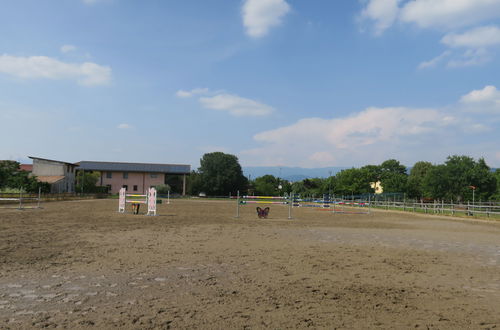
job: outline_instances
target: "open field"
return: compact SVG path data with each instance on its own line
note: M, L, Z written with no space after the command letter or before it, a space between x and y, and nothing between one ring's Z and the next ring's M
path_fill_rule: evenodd
M121 328L125 329L164 328L320 328L337 329L362 328L477 329L500 328L500 223L468 220L404 213L377 211L370 215L335 215L309 208L294 209L294 220L288 220L286 206L271 206L270 219L258 220L252 205L241 207L241 219L234 219L236 204L228 201L174 200L171 205L160 204L157 218L117 213L117 200L94 200L46 203L41 210L0 210L0 329L37 328Z

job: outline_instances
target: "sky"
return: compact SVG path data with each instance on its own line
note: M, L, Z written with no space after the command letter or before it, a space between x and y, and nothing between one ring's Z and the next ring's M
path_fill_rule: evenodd
M236 155L242 166L346 167L380 163L388 159L396 159L409 167L419 160L442 164L449 155L466 155L476 158L483 157L491 168L500 166L500 0L146 0L18 0L2 2L0 15L0 158L25 162L29 156L75 162L82 160L190 164L196 169L203 154L218 151Z

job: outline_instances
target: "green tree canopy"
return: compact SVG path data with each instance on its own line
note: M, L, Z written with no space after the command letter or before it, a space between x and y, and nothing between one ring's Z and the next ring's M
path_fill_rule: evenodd
M381 184L383 188L384 193L406 192L407 186L407 182L408 176L406 172L406 166L403 165L398 161L394 159L384 161L379 167L380 169L380 178Z
M46 192L50 191L50 184L38 182L35 176L31 176L28 172L24 171L20 171L20 164L15 161L5 160L7 161L0 161L0 188L10 188L21 189L25 191L34 193L39 191L38 190L40 186L42 188L42 192Z
M253 186L255 195L266 196L277 196L282 192L279 188L280 180L272 175L265 175L255 179L253 182Z
M424 196L424 192L423 183L425 177L430 170L434 166L430 162L420 161L415 163L411 170L408 178L407 191L410 197L415 198L419 198Z
M472 187L475 187L475 196L479 199L486 200L496 192L496 180L490 169L482 158L477 161L470 157L466 156L456 156L449 156L445 164L436 166L430 169L423 181L423 186L424 194L428 197L437 198L452 199L460 201L472 200Z
M343 170L336 174L334 181L334 185L333 190L336 195L343 195L371 193L374 192L370 185L371 179L372 174L369 169L357 168L352 168Z
M242 169L236 156L230 154L226 154L222 152L211 152L203 155L200 161L200 166L198 170L200 176L198 189L204 192L208 195L215 196L224 196L230 193L235 195L238 190L242 191L246 190L248 182L247 178L243 174Z

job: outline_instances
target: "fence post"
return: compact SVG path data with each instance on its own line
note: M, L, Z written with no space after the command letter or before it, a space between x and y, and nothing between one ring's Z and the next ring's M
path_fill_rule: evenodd
M240 193L238 189L237 194L237 211L236 218L239 218L239 203L240 205L239 201Z
M41 187L39 187L38 198L37 208L40 208L41 191Z
M293 199L294 199L291 193L289 195L288 201L289 199L288 215L288 219L292 219L292 213Z

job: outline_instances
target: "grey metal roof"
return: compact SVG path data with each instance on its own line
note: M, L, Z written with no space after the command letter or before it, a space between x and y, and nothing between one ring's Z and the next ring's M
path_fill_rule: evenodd
M61 161L55 160L43 158L31 156L29 156L27 157L33 160L40 160L45 161L58 163L70 165L74 166L78 166L76 165L78 164L72 163Z
M161 164L139 163L108 162L90 161L81 161L77 164L80 166L76 169L94 171L104 171L135 172L147 172L160 173L183 174L188 174L192 171L190 165L170 164Z

